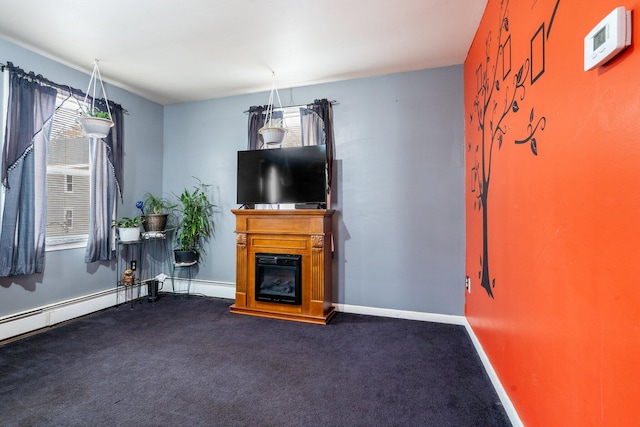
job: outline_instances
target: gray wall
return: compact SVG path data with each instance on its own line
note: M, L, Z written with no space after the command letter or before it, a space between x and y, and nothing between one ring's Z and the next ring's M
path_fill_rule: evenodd
M281 90L280 95L284 105L306 104L317 98L335 99L334 118L337 166L337 193L332 207L338 211L335 217L334 302L343 304L445 314L463 315L464 297L464 256L463 71L462 65L444 68ZM268 100L267 92L164 107L164 167L163 186L166 192L179 192L195 176L213 185L215 202L218 206L216 237L211 243L207 257L198 274L200 279L228 282L235 282L235 250L234 217L229 210L236 208L236 151L246 149L247 108L252 105L264 105Z
M0 317L108 289L115 288L115 271L111 263L99 263L85 264L84 259L84 248L59 251L47 252L45 270L43 274L5 278L0 279ZM163 107L136 95L107 84L106 88L109 99L121 104L129 113L125 118L125 162L123 203L118 203L119 215L135 216L135 201L140 199L146 190L160 192L162 188L162 131ZM67 84L79 89L86 90L90 75L75 70L27 50L0 38L0 61L4 63L10 61L27 71L32 71L60 84ZM108 60L103 60L102 71L108 68ZM92 66L90 57L86 66L90 73ZM3 95L3 89L0 83L0 100ZM0 114L4 114L1 107Z
M463 315L464 295L464 265L463 72L462 65L444 68L281 90L280 95L285 105L305 104L319 97L339 101L334 108L337 184L333 206L337 211L335 216L334 303L444 314ZM218 205L215 237L208 248L208 254L198 273L198 279L235 283L235 250L234 217L229 210L236 208L236 151L246 148L247 107L267 103L267 92L164 107L107 84L108 98L121 104L130 112L125 118L125 175L124 202L118 206L120 215L135 216L135 203L147 191L167 194L176 193L195 184L194 176L212 185L214 202ZM48 252L44 274L0 279L0 317L110 288L115 284L115 269L108 263L84 264L84 249ZM55 81L85 90L89 76L0 39L0 58ZM103 60L103 75L109 62Z

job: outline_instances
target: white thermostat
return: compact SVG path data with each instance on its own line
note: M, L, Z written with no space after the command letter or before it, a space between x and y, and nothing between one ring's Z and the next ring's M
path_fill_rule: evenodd
M631 44L631 11L627 11L621 6L616 8L591 30L584 40L584 70L587 71L597 66L604 64L615 56L621 51Z

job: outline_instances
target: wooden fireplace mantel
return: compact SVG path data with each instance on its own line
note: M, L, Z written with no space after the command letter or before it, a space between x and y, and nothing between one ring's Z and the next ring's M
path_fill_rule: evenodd
M236 217L236 287L235 302L229 310L234 313L320 324L326 324L334 314L332 303L332 259L331 255L333 210L311 209L289 210L250 210L231 210ZM295 305L270 302L256 301L255 296L255 253L285 254L302 255L301 304Z

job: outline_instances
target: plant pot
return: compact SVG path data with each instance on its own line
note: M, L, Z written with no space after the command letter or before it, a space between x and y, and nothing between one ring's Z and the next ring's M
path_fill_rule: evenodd
M174 250L174 258L176 264L192 264L198 262L198 254L194 251L191 250L187 251Z
M168 214L146 214L141 216L142 224L145 232L161 232L165 231L167 222Z
M83 116L76 119L81 126L83 131L87 136L97 138L105 138L109 133L110 129L114 124L112 120L94 117L87 116Z
M139 227L118 227L118 231L121 242L130 242L139 241L140 231Z
M264 127L259 130L259 132L262 136L265 143L269 145L276 144L281 144L285 137L287 130L286 128L278 127Z

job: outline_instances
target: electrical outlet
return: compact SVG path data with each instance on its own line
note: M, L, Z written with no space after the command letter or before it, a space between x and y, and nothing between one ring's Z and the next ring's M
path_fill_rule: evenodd
M133 260L135 261L131 261L131 266L131 270L135 271L137 267L137 261Z
M467 276L465 280L465 287L467 292L470 293L471 291L471 278Z

